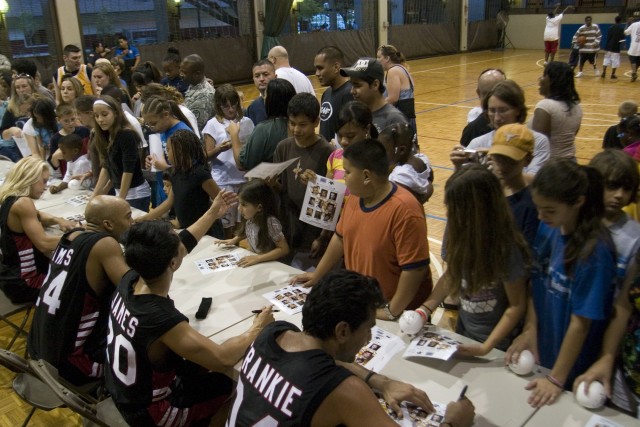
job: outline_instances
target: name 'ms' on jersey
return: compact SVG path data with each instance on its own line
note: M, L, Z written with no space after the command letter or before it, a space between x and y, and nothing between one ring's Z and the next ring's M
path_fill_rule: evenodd
M106 291L104 296L100 297L90 286L86 273L86 267L91 250L97 242L110 236L105 233L86 231L77 235L73 240L69 240L70 234L80 230L76 229L63 235L51 259L48 272L36 303L34 318L28 338L28 351L33 359L45 359L59 370L60 376L75 384L80 384L102 376L103 370L107 313L110 292Z
M300 332L296 325L283 321L277 321L264 328L247 352L242 363L233 405L227 423L227 427L262 426L260 427L309 426L317 409L327 396L352 373L336 365L334 359L324 351L317 349L298 352L288 352L281 348L276 341L279 335L289 330Z

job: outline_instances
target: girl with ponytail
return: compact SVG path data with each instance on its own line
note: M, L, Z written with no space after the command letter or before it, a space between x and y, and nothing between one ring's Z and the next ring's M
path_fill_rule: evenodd
M607 230L601 221L604 214L603 190L603 178L595 168L579 165L568 159L557 158L547 162L536 175L532 184L532 195L541 221L533 247L534 261L531 276L531 292L527 317L523 332L507 351L506 362L517 361L521 351L528 348L542 366L551 370L548 375L532 380L526 387L532 391L528 402L535 407L552 404L564 389L570 390L575 378L591 366L600 353L603 335L610 316L616 275L615 249Z
M152 194L152 204L154 208L165 200L167 196L163 189L162 172L170 167L168 160L166 147L169 140L176 131L181 130L193 131L187 119L176 102L172 100L157 96L153 96L145 101L142 111L142 116L144 120L144 124L149 128L150 133L159 133L164 154L160 159L152 155L147 156L145 164L146 168L154 166L157 171Z

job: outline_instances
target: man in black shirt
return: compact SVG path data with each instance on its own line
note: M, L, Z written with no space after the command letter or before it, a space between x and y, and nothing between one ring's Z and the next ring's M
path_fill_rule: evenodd
M426 393L411 386L372 372L353 362L357 353L371 338L371 329L375 324L376 309L384 302L376 280L351 271L342 270L328 273L309 293L302 312L303 332L289 322L279 321L267 326L259 335L249 349L241 366L235 398L227 423L228 427L240 427L258 425L301 426L317 425L326 426L344 425L393 426L397 425L384 411L369 387L381 391L395 414L400 413L399 403L405 400L415 403L427 411L432 411L433 407ZM470 426L473 420L474 410L470 400L465 399L448 405L443 425Z
M192 250L217 219L223 216L229 207L238 202L235 194L221 190L208 211L197 221L178 235L167 222L149 221L133 225L123 239L126 263L133 269L125 274L112 297L108 322L106 384L119 411L131 426L170 425L178 419L182 427L205 422L218 412L225 403L232 389L232 381L222 373L237 363L260 330L273 320L270 308L264 308L248 331L219 345L199 333L189 325L186 317L176 309L169 295L174 272L179 268L186 254Z
M624 32L625 28L625 24L621 24L622 20L621 16L615 16L615 24L608 29L606 43L606 52L604 57L602 73L600 77L604 79L606 75L607 66L611 66L612 70L611 75L611 79L617 79L616 70L620 65L620 58L621 44L625 42L625 36Z
M468 113L468 124L464 129L459 143L464 147L468 146L471 141L477 137L488 133L493 130L489 123L488 117L481 107L475 107ZM493 88L496 84L506 79L504 72L498 69L488 69L481 72L478 80L476 92L481 105L484 98Z
M74 229L64 235L52 256L48 275L37 300L34 317L28 339L28 350L32 358L46 360L58 369L60 375L66 380L77 385L97 380L103 373L108 305L115 286L129 269L124 260L119 242L120 236L132 225L131 208L125 200L112 196L95 196L85 208L86 229Z
M346 66L343 52L338 47L332 46L327 46L319 50L314 59L315 74L320 84L327 88L322 95L320 113L320 133L328 141L335 139L338 131L338 118L341 108L347 103L353 100L353 96L351 93L352 86L349 78L340 74L340 68Z

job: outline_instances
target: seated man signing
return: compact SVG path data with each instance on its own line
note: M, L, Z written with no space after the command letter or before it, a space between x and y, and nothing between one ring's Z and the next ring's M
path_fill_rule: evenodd
M133 222L129 204L121 198L104 195L90 199L85 210L86 230L74 229L63 235L51 259L48 275L36 303L35 313L28 338L28 351L33 359L44 359L57 368L60 376L72 384L81 385L98 379L103 375L108 306L115 286L129 269L124 260L119 242L120 238Z
M336 230L323 257L314 272L295 276L291 282L301 282L311 287L334 266L344 254L346 268L379 280L381 291L389 303L377 310L377 318L391 320L398 318L404 309L416 309L432 290L432 278L429 266L430 262L426 223L423 207L409 191L388 180L389 163L384 146L377 141L367 140L351 144L344 150L343 157L346 185L351 194L342 211Z
M426 394L412 386L369 371L353 362L358 350L369 341L377 307L384 301L376 281L351 271L341 270L327 274L309 294L302 312L303 331L286 321L279 321L267 326L259 335L249 349L241 366L235 399L227 423L227 427L268 426L397 426L395 422L385 413L370 387L380 390L396 414L400 414L399 402L408 400L428 411L433 411L433 407ZM442 425L461 427L471 426L475 410L468 399L447 405L447 413Z
M169 223L157 221L134 224L124 238L125 260L132 269L125 274L112 297L108 323L106 384L116 406L130 426L168 426L180 419L180 426L200 425L207 423L224 405L232 390L232 381L222 373L237 363L260 331L273 320L270 308L263 309L247 332L218 345L189 326L187 317L178 311L168 294L174 274L187 254L210 228L214 221L223 215L231 204L237 202L235 194L221 190L206 214L178 235ZM224 419L226 412L219 412Z

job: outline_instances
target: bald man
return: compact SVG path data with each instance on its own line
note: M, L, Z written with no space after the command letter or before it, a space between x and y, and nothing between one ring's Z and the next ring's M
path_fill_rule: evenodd
M463 130L459 145L466 147L474 138L488 133L493 130L489 124L488 117L483 112L481 106L472 109L468 114L467 120L468 124ZM499 69L489 69L482 71L478 79L476 92L481 105L484 98L493 88L496 84L506 79L504 72Z
M112 196L98 196L89 201L85 210L86 227L72 230L63 235L51 258L49 272L36 303L34 318L28 338L28 350L32 359L44 359L57 368L61 377L73 384L80 385L95 381L102 376L106 342L108 309L110 298L117 284L129 269L124 260L119 240L122 235L133 224L131 208L125 200Z
M274 64L277 79L278 77L289 81L294 87L297 93L306 92L315 96L315 92L312 84L308 78L300 71L290 66L288 53L284 47L280 46L275 46L268 52L268 60Z
M193 54L185 57L180 66L180 72L184 80L189 86L185 95L184 104L196 117L199 130L201 132L209 119L215 115L214 104L214 98L215 90L205 77L205 65L203 60L198 54Z

